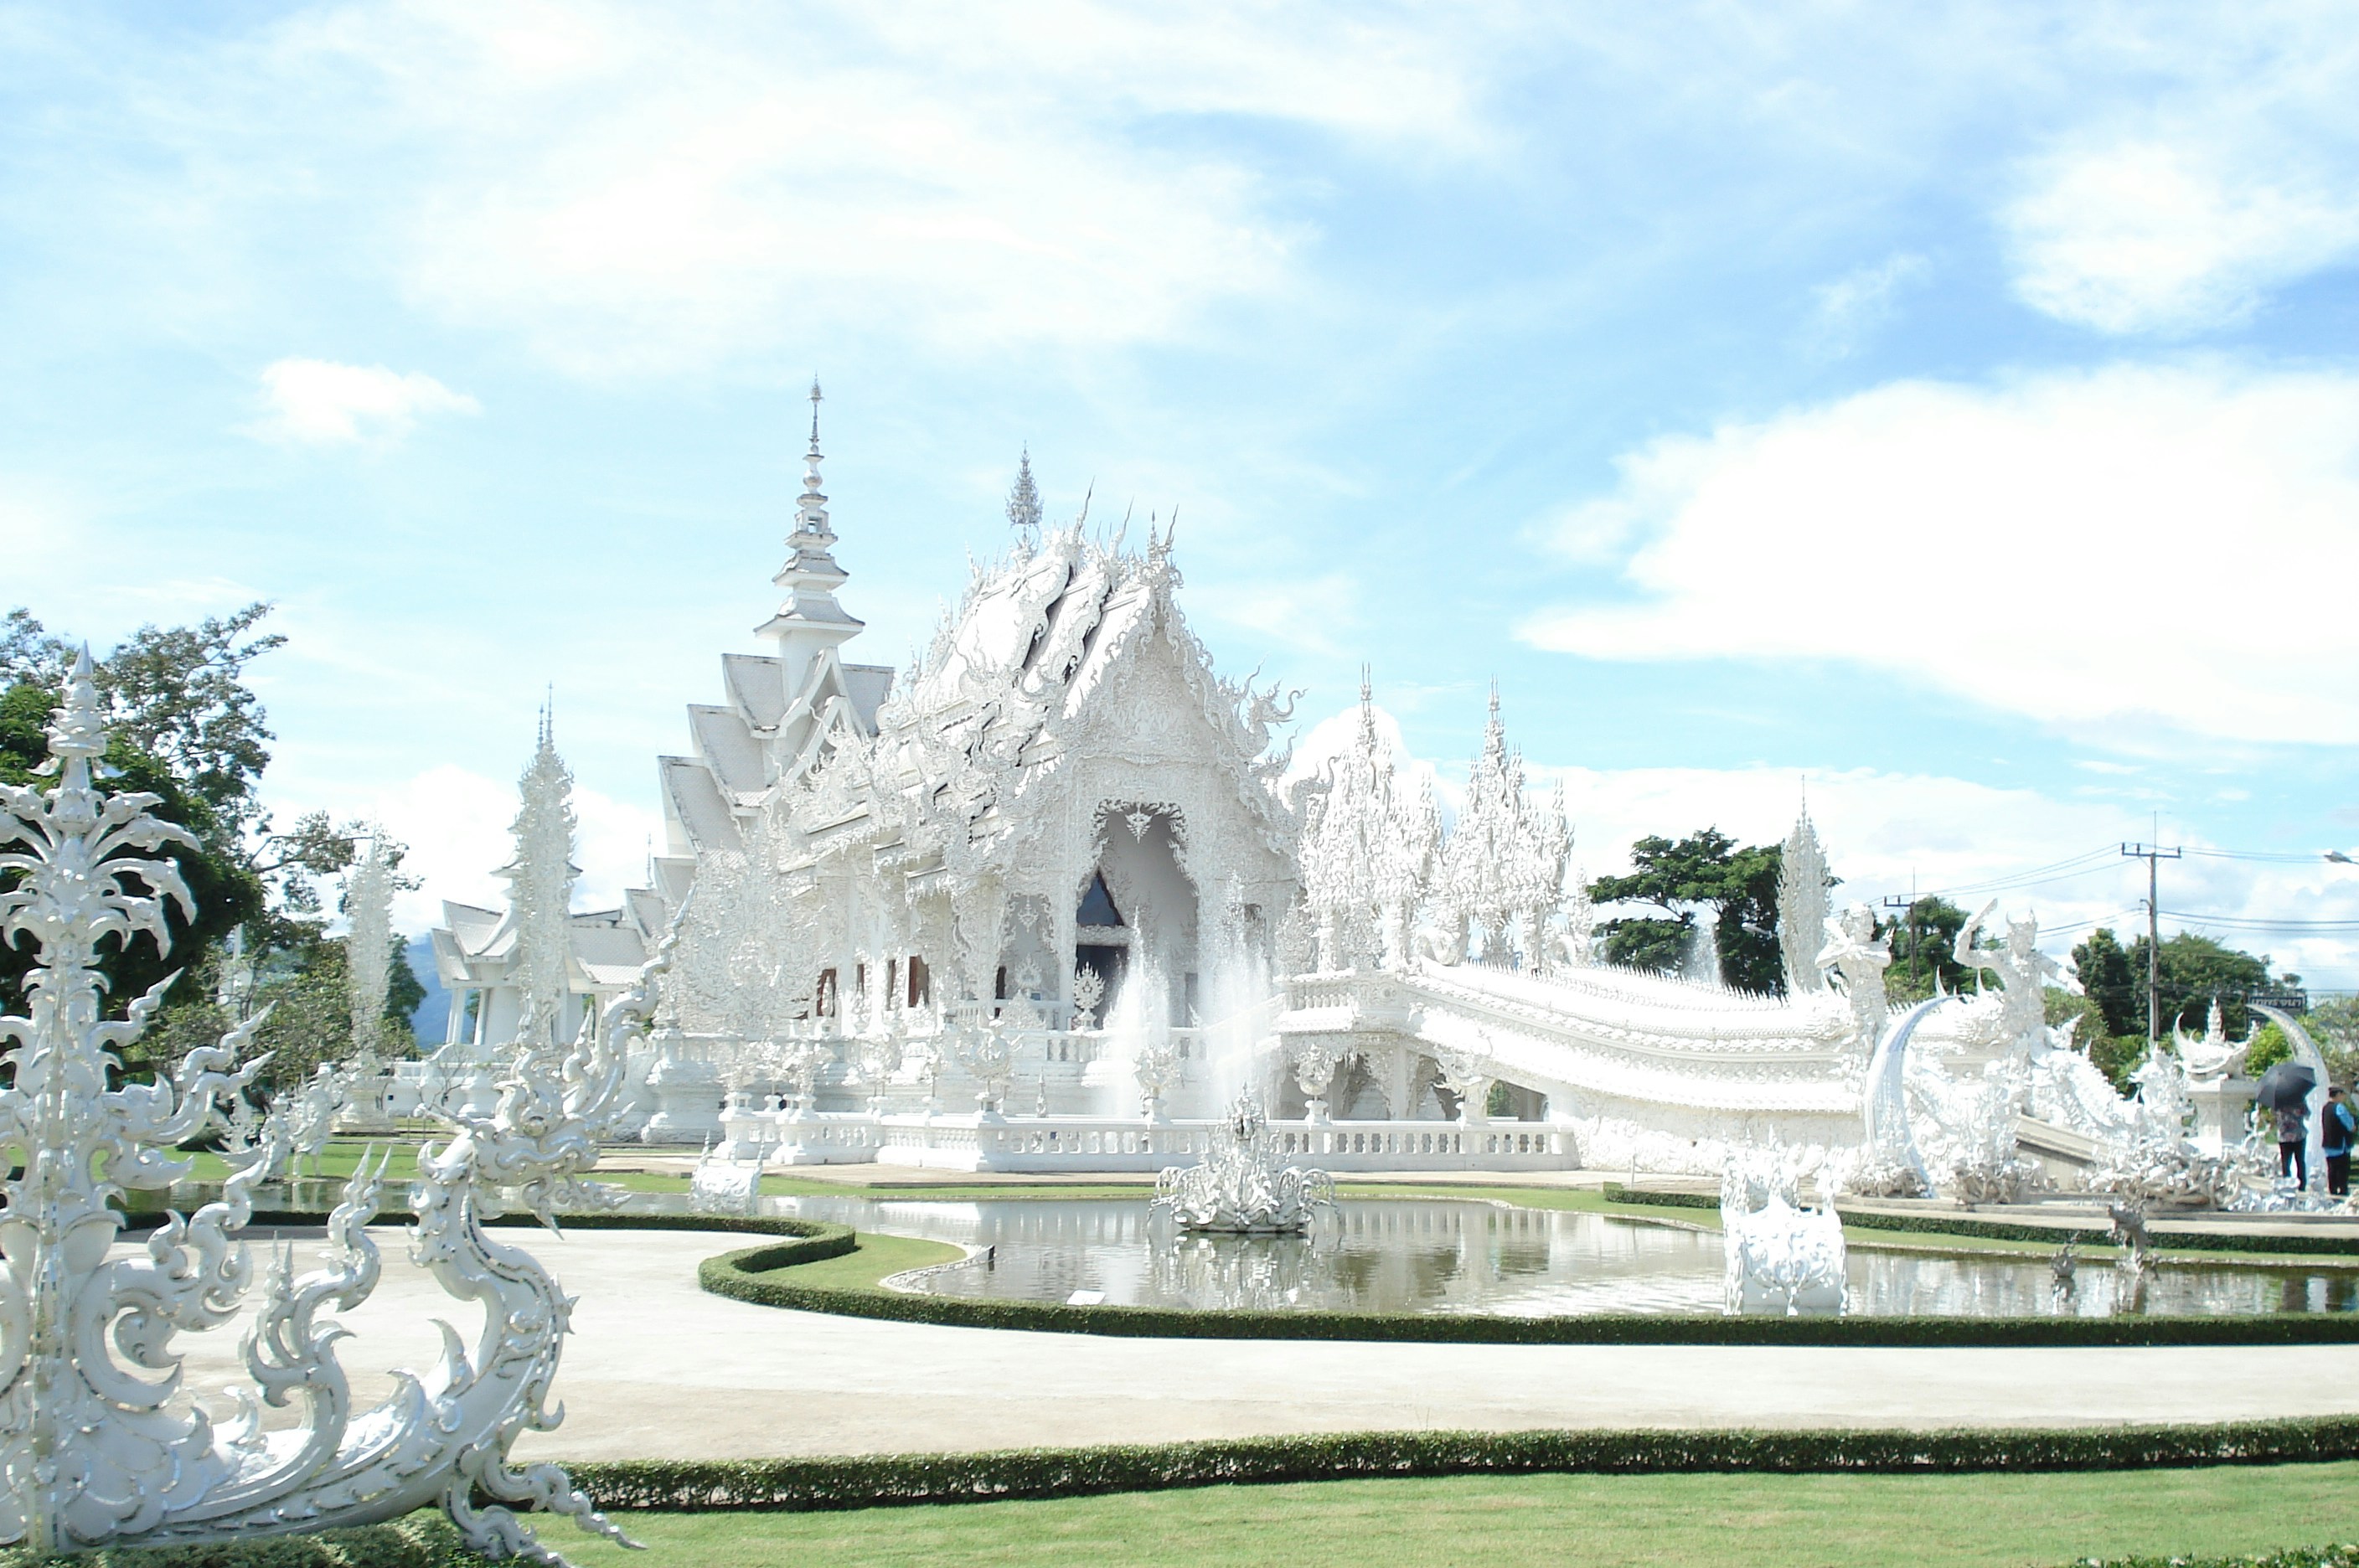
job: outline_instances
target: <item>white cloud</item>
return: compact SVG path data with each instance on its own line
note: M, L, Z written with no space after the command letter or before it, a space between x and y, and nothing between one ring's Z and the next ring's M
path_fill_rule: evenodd
M504 909L506 885L494 874L514 857L510 826L518 807L516 787L452 764L432 768L368 795L297 804L273 802L284 818L310 809L326 809L337 821L374 818L408 847L403 871L422 879L422 887L399 896L395 911L397 927L413 933L440 922L443 899ZM576 909L614 908L627 887L644 885L648 844L661 831L657 812L577 784L572 796L578 823L575 861L582 872L575 895Z
M2112 333L2182 333L2234 324L2247 316L2268 289L2351 256L2359 246L2359 191L2291 175L2283 153L2223 154L2212 143L2200 147L2142 139L2075 149L2046 157L2032 167L2027 187L2001 213L2018 294L2027 303L2057 318Z
M1338 634L1348 634L1359 626L1360 585L1351 572L1334 572L1310 578L1292 579L1270 575L1191 586L1190 608L1208 619L1248 629L1280 644L1317 656L1339 659L1348 653Z
M374 214L406 292L444 318L522 331L546 357L585 375L674 372L804 346L835 320L880 320L960 353L1027 345L1090 347L1176 337L1217 302L1283 289L1303 227L1277 214L1254 160L1225 138L1168 135L1190 118L1278 122L1419 159L1465 154L1484 144L1447 43L1401 23L1235 6L1171 15L1077 3L1024 8L811 6L767 12L588 5L504 7L429 4L344 7L288 25L270 57L293 113L309 113L336 83L334 144L397 142L412 151Z
M1895 314L1899 291L1926 274L1929 263L1921 254L1897 253L1873 266L1861 267L1815 289L1808 337L1818 352L1838 358L1856 351L1864 340Z
M406 438L422 416L443 413L471 415L482 412L478 401L422 373L399 374L382 366L358 366L310 358L288 357L273 362L260 373L266 416L249 430L260 439L297 444L342 444L367 441L388 443Z
M1619 459L1622 484L1607 502L1643 519L1645 538L1623 567L1632 601L1544 611L1522 629L1535 645L1605 659L1763 658L1847 660L1922 680L1965 698L2120 747L2176 730L2250 742L2359 743L2359 622L2344 613L2359 559L2359 376L2255 373L2203 364L2034 376L1990 388L1912 381L1701 436L1660 439Z

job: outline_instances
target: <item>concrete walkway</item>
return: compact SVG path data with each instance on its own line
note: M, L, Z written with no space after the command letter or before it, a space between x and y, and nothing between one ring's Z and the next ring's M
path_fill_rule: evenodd
M2359 1413L2359 1345L2293 1348L1873 1349L1687 1346L1516 1346L1103 1338L890 1323L777 1311L711 1296L695 1286L695 1264L738 1240L713 1233L593 1231L527 1243L580 1300L556 1392L569 1417L557 1433L526 1438L517 1452L527 1457L698 1458L960 1450L1408 1428L2050 1425ZM387 1269L375 1299L352 1316L344 1359L364 1400L390 1386L364 1369L432 1366L439 1342L429 1320L447 1315L472 1341L478 1319L405 1263L400 1231L379 1232ZM243 1379L235 1328L184 1337L190 1388L206 1392Z

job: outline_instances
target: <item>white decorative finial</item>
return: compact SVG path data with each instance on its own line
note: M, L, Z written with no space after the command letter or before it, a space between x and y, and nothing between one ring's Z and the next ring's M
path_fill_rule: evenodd
M806 456L805 488L798 502L797 534L832 542L833 539L826 509L827 497L821 490L821 467L822 457L819 439L819 407L823 398L820 385L815 376L810 395L812 407L810 442Z
M1028 544L1037 533L1041 522L1042 506L1029 464L1027 442L1019 460L1019 473L1010 492L1006 510L1008 522Z

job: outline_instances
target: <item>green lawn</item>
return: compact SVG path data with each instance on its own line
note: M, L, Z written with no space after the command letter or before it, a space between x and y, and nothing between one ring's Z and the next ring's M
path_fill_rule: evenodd
M863 1231L853 1252L814 1262L792 1266L790 1274L781 1274L796 1285L819 1289L876 1290L885 1277L900 1272L954 1261L964 1256L962 1248L946 1243Z
M1666 1564L1679 1568L2060 1564L2093 1556L2234 1554L2359 1538L2359 1464L2125 1472L1940 1476L1692 1475L1618 1477L1568 1475L1353 1481L842 1512L628 1516L625 1528L653 1550L642 1558L551 1523L542 1538L582 1568L654 1562L676 1568L815 1562L837 1568L1067 1563L1099 1568L1205 1568L1302 1563L1374 1563L1394 1568L1430 1564Z

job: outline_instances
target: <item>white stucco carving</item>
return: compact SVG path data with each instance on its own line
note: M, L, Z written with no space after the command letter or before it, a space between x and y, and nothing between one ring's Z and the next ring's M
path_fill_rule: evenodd
M222 1327L255 1285L241 1233L271 1154L249 1161L192 1217L171 1216L150 1235L143 1257L110 1257L122 1192L164 1188L190 1170L171 1147L202 1128L259 1065L241 1059L255 1022L184 1057L168 1081L107 1088L106 1058L138 1037L162 1002L163 984L106 1019L96 959L100 942L168 943L167 907L193 914L190 893L163 851L193 840L148 814L154 796L98 793L91 768L105 744L87 653L77 661L49 736L59 778L52 792L0 785L0 862L23 874L0 898L0 935L35 943L29 1016L0 1018L11 1083L0 1092L0 1128L27 1159L5 1185L7 1252L0 1289L0 1466L6 1477L0 1538L44 1552L228 1539L368 1523L439 1504L477 1552L560 1561L535 1541L508 1505L536 1506L617 1535L553 1465L510 1466L506 1451L520 1432L555 1425L546 1404L571 1301L527 1252L490 1241L480 1223L506 1187L544 1220L560 1200L580 1201L623 1081L619 1040L634 1032L647 985L569 1051L549 1040L516 1055L495 1116L462 1120L419 1158L412 1255L459 1301L483 1303L486 1324L473 1351L451 1334L442 1367L364 1412L353 1410L333 1316L367 1297L382 1264L365 1228L380 1200L383 1161L364 1162L331 1220L323 1267L298 1276L284 1254L259 1290L241 1420L222 1431L180 1388L174 1335ZM303 1412L295 1427L263 1431L258 1398Z

